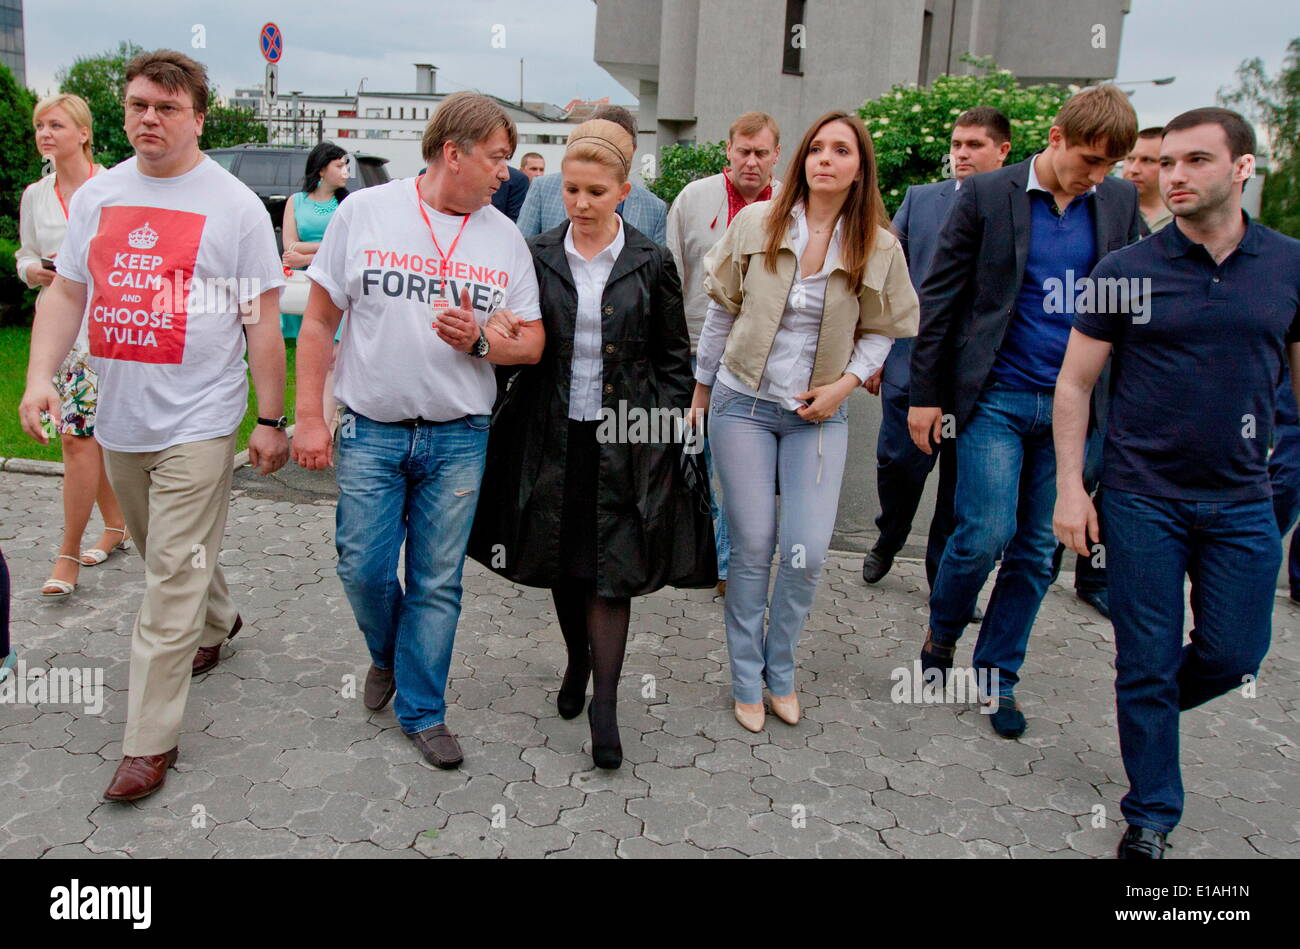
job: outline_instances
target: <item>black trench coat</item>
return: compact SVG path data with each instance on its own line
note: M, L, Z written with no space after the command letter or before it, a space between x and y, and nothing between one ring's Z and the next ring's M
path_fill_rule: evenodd
M563 247L567 223L529 240L535 264L546 343L540 363L521 368L494 412L485 473L468 551L472 557L512 581L547 588L562 581L561 518L564 497L570 382L578 295ZM682 467L683 445L678 441L647 442L639 439L601 439L596 508L596 593L610 597L646 595L666 585L704 587L716 583L716 555L711 517L699 491L693 493ZM688 334L683 311L680 282L669 252L624 222L624 243L602 295L602 408L627 416L627 410L676 409L684 418L693 393Z

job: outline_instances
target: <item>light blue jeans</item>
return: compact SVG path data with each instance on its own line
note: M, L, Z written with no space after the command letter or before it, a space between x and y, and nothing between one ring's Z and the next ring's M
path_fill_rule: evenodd
M834 528L847 450L848 430L845 404L822 424L809 423L777 403L748 397L718 382L712 390L708 429L731 536L731 555L725 604L725 618L734 701L749 704L761 702L764 683L774 696L783 697L795 692L795 655L798 641L812 605ZM779 538L779 568L769 600L772 554ZM776 491L780 482L779 514Z
M485 462L490 415L476 415L442 423L388 424L349 411L354 426L340 438L337 468L339 495L336 517L337 572L376 667L395 670L395 714L404 732L411 734L444 722L446 687L461 604L463 565ZM398 555L406 543L404 588L397 580Z

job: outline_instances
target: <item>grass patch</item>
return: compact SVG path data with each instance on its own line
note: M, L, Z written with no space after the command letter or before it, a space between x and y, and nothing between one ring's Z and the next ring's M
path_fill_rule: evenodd
M29 328L0 328L0 457L13 457L57 461L62 461L61 447L58 439L52 439L50 445L42 445L23 433L18 416L18 408L25 386L30 334ZM296 348L293 341L286 341L286 385L285 400L286 412L292 424L296 385ZM257 413L255 394L250 375L248 408L239 429L236 451L246 448L249 435L256 423Z

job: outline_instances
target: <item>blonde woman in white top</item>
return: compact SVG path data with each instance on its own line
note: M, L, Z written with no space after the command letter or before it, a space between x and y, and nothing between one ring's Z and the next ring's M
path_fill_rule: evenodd
M64 538L50 578L40 592L46 598L68 597L75 589L80 567L103 563L113 550L128 546L124 517L104 471L102 455L94 434L98 379L89 365L87 332L84 323L75 345L61 366L54 382L63 400L62 417L51 421L61 437L64 466ZM25 189L20 206L20 249L16 252L18 276L30 287L48 288L55 276L53 263L66 234L68 208L76 191L93 175L105 171L92 160L92 117L86 102L76 95L61 94L42 99L33 110L36 145L43 158L53 165L53 171ZM97 501L106 526L93 548L81 549L82 536Z

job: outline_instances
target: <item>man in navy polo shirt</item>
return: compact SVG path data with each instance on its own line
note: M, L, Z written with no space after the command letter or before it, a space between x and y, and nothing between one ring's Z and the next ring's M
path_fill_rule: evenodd
M1112 393L1102 477L1107 561L1116 647L1119 744L1131 788L1120 805L1129 826L1118 848L1120 858L1159 859L1182 813L1183 795L1179 765L1179 713L1252 681L1269 646L1275 581L1282 556L1268 473L1268 444L1280 373L1289 356L1293 389L1300 384L1300 242L1253 222L1241 209L1242 184L1253 174L1255 138L1250 125L1229 109L1205 108L1183 113L1166 126L1160 154L1160 190L1176 221L1156 236L1106 256L1090 275L1097 307L1077 314L1058 382L1054 409L1059 490L1053 526L1060 540L1079 552L1096 536L1097 513L1083 486L1081 471L1089 392L1113 350ZM1190 577L1194 627L1184 647L1184 576Z

